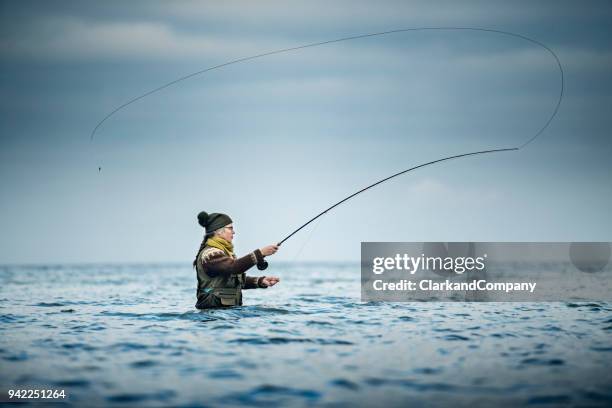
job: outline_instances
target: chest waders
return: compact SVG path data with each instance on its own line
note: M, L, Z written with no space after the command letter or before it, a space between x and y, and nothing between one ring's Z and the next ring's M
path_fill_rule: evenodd
M228 282L232 281L235 282L231 285L227 285L220 287L213 287L212 294L219 298L223 306L238 306L242 305L242 296L241 291L244 286L245 277L244 279L245 272L240 274L232 274L228 280Z
M205 257L212 251L216 251L216 248L206 247L201 254L201 258L197 265L199 286L198 290L198 294L203 293L209 296L213 295L218 298L222 306L238 306L242 305L242 295L241 291L245 284L246 280L246 272L228 275L220 275L212 277L207 274L203 269L202 262Z

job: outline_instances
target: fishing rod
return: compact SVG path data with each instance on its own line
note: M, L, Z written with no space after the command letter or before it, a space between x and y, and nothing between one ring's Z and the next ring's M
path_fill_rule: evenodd
M472 152L450 156L424 163L396 173L367 186L339 201L328 208L322 211L292 232L276 244L279 246L296 234L298 232L328 212L338 206L369 189L374 187L391 179L412 171L431 165L445 161L455 159L471 156L501 152L518 151L522 147L515 147L511 148L496 149ZM268 261L263 260L256 264L259 270L265 270L268 266Z
M315 216L288 235L278 243L279 246L305 227L329 211L365 191L393 178L423 167L448 160L464 157L490 153L512 151L520 150L517 146L513 148L509 148L497 149L473 152L450 156L421 164L399 172L387 177L367 186L332 205Z

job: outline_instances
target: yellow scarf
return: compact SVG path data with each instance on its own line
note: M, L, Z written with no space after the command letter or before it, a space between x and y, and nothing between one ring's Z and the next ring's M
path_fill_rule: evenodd
M234 248L232 243L222 238L217 236L212 237L207 239L206 245L212 247L217 248L224 251L227 255L233 258L234 256L233 250Z

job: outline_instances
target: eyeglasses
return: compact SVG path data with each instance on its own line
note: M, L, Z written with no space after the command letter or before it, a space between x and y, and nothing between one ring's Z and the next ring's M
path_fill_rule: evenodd
M230 229L228 230L234 231L234 230L233 226L225 226L227 227L223 227L228 229Z

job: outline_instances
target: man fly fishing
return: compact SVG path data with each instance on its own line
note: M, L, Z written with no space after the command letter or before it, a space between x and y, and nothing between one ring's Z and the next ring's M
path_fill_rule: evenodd
M198 222L206 230L203 240L193 263L197 273L197 299L196 308L201 309L236 306L242 305L242 289L266 288L274 285L279 282L279 278L272 276L246 276L245 272L256 264L260 270L268 266L263 257L272 255L278 251L278 244L269 245L254 251L240 258L234 254L232 241L235 234L232 220L228 215L220 213L207 213L203 211L198 214Z

